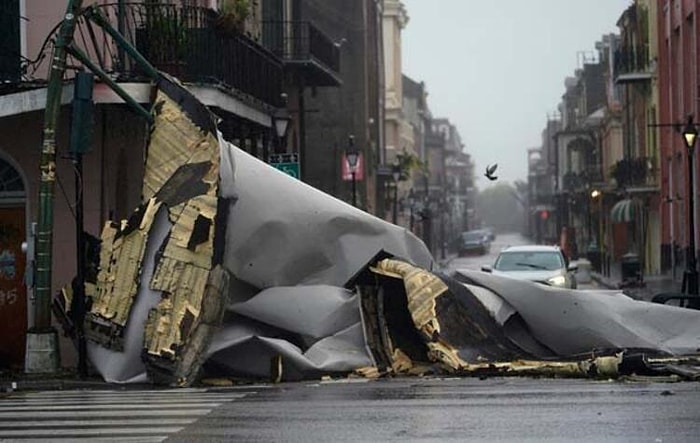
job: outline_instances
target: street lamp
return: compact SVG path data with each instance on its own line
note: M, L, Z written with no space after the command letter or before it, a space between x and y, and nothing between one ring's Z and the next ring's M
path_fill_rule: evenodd
M407 199L409 207L410 214L409 223L409 228L411 232L413 232L414 222L414 213L415 197L414 192L412 187L409 192L408 199Z
M354 135L349 135L348 140L348 145L346 153L346 157L351 175L352 185L352 202L353 206L357 206L356 195L356 170L358 165L359 157L359 153L355 145Z
M394 181L394 188L393 205L392 222L397 225L397 216L398 194L398 183L401 176L401 170L400 165L397 163L392 166L392 177Z
M692 116L690 116L687 123L682 132L682 135L687 148L688 166L688 212L689 242L687 254L686 267L683 279L683 289L686 294L693 295L698 295L698 274L696 262L694 212L693 175L693 160L694 148L698 135L697 126L693 123Z
M286 108L278 108L272 117L272 120L277 138L276 148L279 152L284 150L280 148L287 147L282 145L282 140L284 140L287 132L288 126L290 122L291 118Z
M599 256L599 262L596 270L602 274L604 260L603 239L603 196L601 191L595 188L591 193L591 198L598 200L598 239L597 243Z

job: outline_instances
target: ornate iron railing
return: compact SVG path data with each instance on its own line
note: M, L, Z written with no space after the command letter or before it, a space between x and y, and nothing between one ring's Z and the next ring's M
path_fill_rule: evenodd
M307 21L264 21L263 26L263 42L273 53L285 60L294 61L306 61L314 59L329 68L336 73L340 71L340 54L339 47L327 36L317 28Z
M563 175L563 189L566 191L578 191L583 189L587 189L596 183L600 183L603 181L603 177L598 167L594 166L591 166L578 173L574 172L569 172Z
M206 8L148 1L144 3L114 3L98 5L99 12L156 68L173 75L186 82L211 83L226 87L242 97L249 97L281 108L284 77L282 61L267 49L226 24L217 11ZM144 74L119 51L113 41L85 20L81 19L76 32L75 44L84 49L100 68L122 81L141 78ZM53 50L51 41L55 36L49 36L44 52L49 53ZM41 56L36 60L46 63L51 57ZM42 72L35 65L33 71Z
M619 49L614 52L614 73L615 79L624 74L643 73L648 73L650 69L649 53L647 48L638 48L634 49Z
M618 161L612 168L611 177L615 179L617 186L623 188L633 186L643 186L654 185L656 182L656 175L652 160L646 157L638 157L636 158L628 158Z

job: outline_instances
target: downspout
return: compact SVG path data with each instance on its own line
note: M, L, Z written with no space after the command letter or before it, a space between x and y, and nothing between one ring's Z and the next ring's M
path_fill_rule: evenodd
M676 273L675 252L675 234L674 217L673 204L674 200L673 189L673 154L668 157L668 197L667 201L669 206L668 206L670 230L670 247L672 278L675 282Z
M681 208L679 204L674 205L676 199L673 193L674 185L676 178L673 174L674 167L673 166L675 154L674 141L674 133L669 138L669 176L668 178L670 199L669 203L671 248L672 262L672 274L675 281L676 261L676 216L676 212ZM668 114L673 119L674 111L674 103L673 76L674 72L673 67L673 34L671 29L667 29L668 37L666 44L666 51L667 61L666 65L667 71L667 84ZM670 7L666 13L671 14ZM679 228L679 237L681 236ZM680 237L678 240L680 244Z

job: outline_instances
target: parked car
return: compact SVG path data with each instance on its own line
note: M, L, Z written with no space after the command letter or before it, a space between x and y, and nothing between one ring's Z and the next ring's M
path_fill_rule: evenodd
M472 254L476 254L483 255L489 252L491 244L487 233L482 230L475 230L471 231L468 231L461 233L460 242L458 246L458 254L461 256Z
M495 229L491 227L486 227L481 229L488 235L489 241L493 242L495 239L496 238Z
M514 246L505 248L500 252L493 266L483 266L482 271L512 278L537 282L551 286L575 289L577 285L575 274L577 270L577 265L568 265L560 248L556 246L534 245Z

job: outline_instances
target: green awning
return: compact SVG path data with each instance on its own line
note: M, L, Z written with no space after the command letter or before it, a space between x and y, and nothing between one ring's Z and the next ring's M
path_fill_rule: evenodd
M617 202L612 208L610 213L611 223L623 223L635 221L639 214L639 202L633 199L624 199Z

